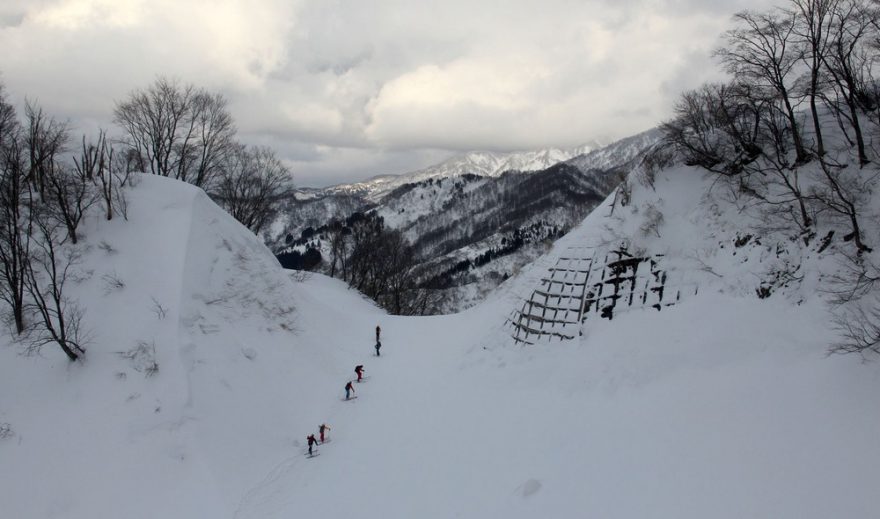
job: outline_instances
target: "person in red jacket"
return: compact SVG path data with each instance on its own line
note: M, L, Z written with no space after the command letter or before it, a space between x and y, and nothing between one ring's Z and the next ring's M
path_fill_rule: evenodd
M308 450L309 456L313 456L313 445L317 445L317 441L314 435L315 434L310 434L307 438L308 446Z
M326 424L322 423L319 427L320 441L322 444L326 441L325 438L325 431L332 429Z
M364 368L363 365L357 365L354 370L357 375L357 382L361 382L363 377Z
M353 389L352 381L348 381L348 382L345 387L346 397L345 395L345 400L349 400L350 398L350 393L354 393L354 387Z

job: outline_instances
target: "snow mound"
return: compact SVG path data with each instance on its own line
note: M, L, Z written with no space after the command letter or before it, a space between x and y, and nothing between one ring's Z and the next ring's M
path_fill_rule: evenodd
M142 176L130 195L129 221L91 219L86 225L79 284L72 287L94 334L84 363L71 364L48 345L39 357L20 357L17 343L0 348L0 423L8 424L11 432L0 444L4 468L0 493L5 517L228 517L241 499L241 489L277 462L277 452L292 449L325 417L323 413L348 369L348 355L344 363L324 343L305 340L296 331L312 309L301 312L296 307L317 304L304 297L265 246L251 233L192 186L156 176ZM363 308L368 315L379 311L343 287L327 281L320 289L338 302L325 308L313 322L340 318L338 307ZM328 398L304 398L321 389Z

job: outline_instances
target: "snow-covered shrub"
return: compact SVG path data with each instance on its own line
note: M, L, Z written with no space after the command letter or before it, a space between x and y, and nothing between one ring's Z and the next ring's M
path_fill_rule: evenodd
M117 353L123 358L129 360L132 369L139 373L143 373L146 377L150 377L158 373L159 367L156 357L156 350L154 342L138 341L137 345L128 351Z
M104 283L104 294L107 295L124 289L126 285L124 281L119 277L117 273L114 272L103 275L101 279Z
M664 217L662 212L653 204L648 203L646 206L644 212L644 218L639 230L642 236L646 236L653 235L659 238L660 237L659 228L664 222Z
M862 354L869 353L880 354L880 303L876 299L868 303L860 303L848 306L836 313L834 321L835 326L840 335L840 339L831 348L832 353L858 353Z

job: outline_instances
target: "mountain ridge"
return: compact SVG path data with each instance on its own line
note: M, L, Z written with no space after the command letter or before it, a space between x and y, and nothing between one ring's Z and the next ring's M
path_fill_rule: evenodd
M509 152L473 151L458 155L439 163L417 170L397 175L385 174L374 176L359 182L339 184L323 188L309 188L308 193L317 191L329 193L361 196L372 202L377 202L386 195L401 186L430 179L445 178L452 178L468 174L487 177L496 177L507 171L531 172L545 169L555 164L566 161L604 147L600 142L595 141L571 148L546 148L535 150Z
M484 175L468 172L463 162L449 162L392 179L397 182L410 180L389 190L392 184L373 189L373 197L357 193L357 188L344 191L312 191L298 197L276 223L269 241L286 267L325 270L334 257L328 241L329 231L335 221L346 225L369 213L380 219L385 228L400 231L414 248L420 278L425 286L442 292L442 303L432 309L432 313L455 312L474 304L490 289L540 253L547 242L563 234L585 217L660 140L659 130L654 129L580 154L535 171L525 172L503 168L513 160L475 153L464 156L467 164L481 164ZM528 159L533 164L560 158L552 153L536 152L532 154L514 156L522 167ZM311 260L299 262L309 252Z

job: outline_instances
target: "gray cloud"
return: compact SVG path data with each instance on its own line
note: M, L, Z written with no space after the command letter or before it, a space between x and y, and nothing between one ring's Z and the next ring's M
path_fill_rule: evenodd
M209 0L5 0L0 7L0 77L14 97L38 99L49 111L87 128L109 125L114 100L164 74L227 94L243 140L274 145L291 166L300 183L316 185L414 169L464 149L508 150L574 145L598 138L620 137L653 126L666 117L678 92L720 75L709 56L732 13L743 8L767 8L771 3L757 0L519 0L449 0L432 6L407 0L281 0L213 2Z

